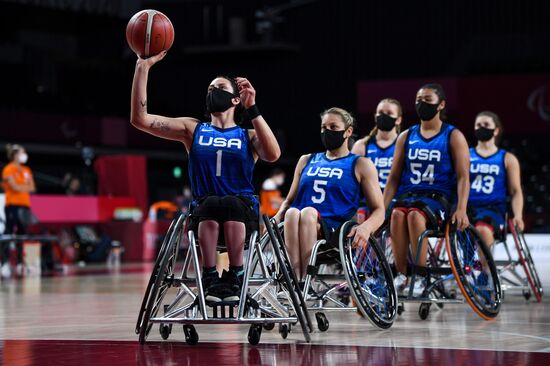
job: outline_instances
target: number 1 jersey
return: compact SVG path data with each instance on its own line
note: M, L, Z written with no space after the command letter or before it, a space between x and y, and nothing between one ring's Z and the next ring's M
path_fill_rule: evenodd
M353 217L359 205L361 194L361 187L355 175L355 164L360 157L351 153L345 157L329 160L324 153L313 153L302 171L297 195L291 206L300 209L307 207L312 207L316 209L329 228L335 230L339 225Z
M188 164L189 178L194 199L210 195L222 196L231 195L253 196L254 191L252 181L254 161L249 139L248 131L238 126L222 129L214 126L209 123L200 123L196 127L190 152Z

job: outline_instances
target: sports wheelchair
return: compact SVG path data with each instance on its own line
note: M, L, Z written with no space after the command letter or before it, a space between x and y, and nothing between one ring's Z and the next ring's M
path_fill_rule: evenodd
M305 309L305 303L287 254L284 245L277 241L272 241L267 233L259 240L257 230L249 233L245 248L244 277L239 302L219 302L207 305L202 284L198 242L195 231L186 229L191 216L180 214L171 223L156 260L140 309L135 330L141 344L145 343L153 325L158 324L161 337L166 340L171 335L173 324L182 324L186 342L192 346L200 340L194 324L250 324L247 341L254 345L259 343L262 329L272 329L277 323L282 337L286 339L292 325L299 324L306 342L310 342L311 321ZM288 302L284 303L278 300L277 293L283 293ZM184 259L181 265L177 262L179 252L183 253ZM266 248L272 255L268 261L265 257ZM267 262L276 264L268 268ZM187 238L186 248L181 248ZM252 262L257 270L253 271ZM218 246L218 250L226 249Z
M308 305L307 309L315 312L318 329L322 331L327 331L329 327L329 322L324 312L339 310L356 312L368 319L376 326L383 329L387 329L391 327L397 314L397 297L393 283L392 273L383 251L372 237L364 248L352 248L352 238L347 238L348 233L357 224L352 221L346 221L338 233L338 245L332 244L333 240L319 239L313 247L303 287L303 293ZM275 247L284 246L284 223L277 224L273 221L265 221L270 241L278 243ZM349 304L350 294L355 306Z
M525 299L529 300L533 294L537 302L542 302L543 288L523 232L518 229L513 223L511 218L506 217L504 228L496 237L495 243L492 247L493 251L497 250L497 247L502 247L505 252L505 258L501 260L495 260L502 285L503 291L521 291ZM509 245L509 236L511 236L517 252L517 256L512 256L512 252ZM523 276L516 268L521 267L523 271Z
M502 291L496 266L489 248L484 245L476 229L471 225L463 231L457 230L456 225L449 222L442 222L429 210L422 210L428 217L429 222L439 222L438 226L433 224L430 228L421 233L417 239L417 249L415 257L409 250L407 273L409 283L403 294L399 296L398 315L404 312L404 302L420 304L418 312L420 319L425 320L429 316L431 305L435 304L441 309L447 304L467 302L477 315L486 320L494 319L499 314L502 297ZM392 267L394 269L389 224L385 224L378 239ZM419 296L414 296L414 287L415 281L418 276L424 277L425 287ZM426 237L428 242L426 267L418 266Z

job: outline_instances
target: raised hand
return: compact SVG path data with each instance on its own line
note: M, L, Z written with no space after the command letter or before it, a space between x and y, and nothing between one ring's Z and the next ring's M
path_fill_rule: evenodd
M146 58L145 59L138 56L137 65L141 65L145 66L149 68L161 60L166 56L167 52L168 51L163 51L158 54L157 55Z
M236 79L242 104L246 109L254 105L255 103L256 91L248 80L248 79L241 77L234 78Z

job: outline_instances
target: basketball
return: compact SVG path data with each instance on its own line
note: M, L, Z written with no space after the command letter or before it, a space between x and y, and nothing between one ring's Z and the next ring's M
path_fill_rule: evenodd
M168 17L159 11L149 9L140 11L133 16L128 23L126 30L126 38L130 48L138 55L143 58L147 58L156 55L165 50L171 49L174 39L174 29L172 24Z

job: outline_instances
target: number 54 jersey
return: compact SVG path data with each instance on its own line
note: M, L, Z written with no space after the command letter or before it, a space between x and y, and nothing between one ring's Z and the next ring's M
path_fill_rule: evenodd
M420 132L420 125L414 125L409 130L405 144L405 159L401 179L396 197L402 194L410 192L436 192L451 200L455 200L456 190L456 176L451 155L450 138L451 134L455 127L446 123L443 123L439 132L434 136L428 139L423 137Z
M495 154L485 157L478 154L475 148L470 148L470 180L471 186L468 204L474 207L487 206L495 206L500 208L505 212L507 193L507 180L505 164L505 159L506 151L500 148Z
M231 195L253 196L254 190L252 182L253 171L255 163L250 144L248 131L238 126L223 129L213 126L209 123L200 123L195 129L192 146L189 154L188 169L194 199L210 195L222 196Z
M351 153L344 157L332 160L328 159L324 152L312 154L302 171L297 195L291 206L300 209L307 207L312 207L316 209L329 228L335 230L339 225L353 217L361 199L361 187L355 175L355 164L360 157Z

